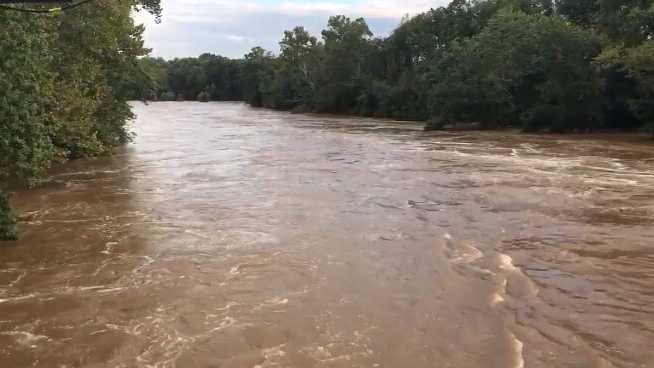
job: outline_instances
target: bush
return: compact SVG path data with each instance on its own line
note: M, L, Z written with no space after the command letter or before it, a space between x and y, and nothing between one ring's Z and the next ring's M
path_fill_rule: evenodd
M135 26L130 15L136 5L155 12L161 11L157 0L137 0L133 2L95 2L52 17L41 17L15 12L0 11L0 117L0 190L6 189L9 182L31 186L43 179L53 162L110 153L113 147L127 142L131 136L126 128L126 121L133 117L127 102L127 86L140 72L136 60L147 52L141 38L142 26ZM0 193L0 238L10 239L15 237L15 222L10 211L6 194Z
M41 51L49 47L52 40L40 32L46 33L45 23L31 16L0 11L0 45L0 187L9 180L29 181L44 174L56 156L56 149L50 136L53 119L48 107L53 107L55 101L53 94L54 73L49 66L53 59Z

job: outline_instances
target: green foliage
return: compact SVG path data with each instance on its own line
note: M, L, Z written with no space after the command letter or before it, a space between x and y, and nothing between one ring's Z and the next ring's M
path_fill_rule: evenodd
M432 70L434 83L433 96L434 112L447 120L474 120L490 126L506 123L520 124L527 130L551 129L557 131L594 127L599 124L599 83L589 62L600 50L599 40L590 32L571 25L559 17L536 14L530 15L515 11L501 11L491 20L481 33L453 47Z
M249 53L245 55L242 70L238 75L241 79L244 100L254 106L257 107L263 106L265 102L270 100L269 95L270 86L274 77L275 60L271 53L260 47L255 47Z
M352 20L344 16L334 16L329 18L327 29L322 31L324 53L319 70L320 75L315 98L315 110L323 112L354 112L356 108L356 102L361 92L365 78L365 57L369 51L371 33L363 18Z
M56 155L56 149L51 139L53 116L49 111L53 105L55 75L51 68L53 57L41 51L53 42L53 37L33 29L44 30L48 28L47 22L24 14L0 12L0 24L4 24L0 31L0 187L11 179L30 181L41 176L49 166Z
M16 222L8 202L8 198L6 194L0 190L0 241L12 240L16 240Z
M135 7L145 9L158 15L160 11L158 0L133 2L96 1L56 15L44 16L0 10L0 127L0 190L6 190L10 183L34 185L42 178L53 162L69 159L109 153L114 146L127 142L130 136L125 127L126 121L132 117L127 101L128 86L143 73L137 62L137 58L147 53L141 38L143 27L134 25L130 12ZM0 236L9 237L13 232L5 194L0 195Z
M479 121L489 125L501 124L511 117L515 110L508 84L491 64L487 63L480 49L485 48L477 38L460 43L454 43L446 54L433 65L430 73L433 86L430 91L430 115L438 117L439 121L446 123L454 121Z
M210 98L209 92L203 91L199 93L197 97L197 101L202 102L209 102Z
M595 16L599 8L596 0L557 0L556 2L558 11L560 15L573 22L576 24L584 26L589 26L593 24Z
M632 112L649 126L654 137L654 41L650 39L638 46L630 49L626 51L623 61L625 69L631 78L637 82L638 92L637 96L629 101Z
M596 10L593 14L594 20L594 26L600 30L612 40L630 47L636 46L654 36L654 0L596 0L595 5Z
M316 68L321 56L322 50L315 37L310 36L308 32L302 27L297 27L290 31L284 32L284 37L280 44L281 53L276 68L276 72L272 83L273 93L275 97L273 101L273 107L291 109L301 106L310 107L314 106L314 98L316 91L316 76L318 72Z
M604 67L623 72L635 83L635 89L626 99L629 109L638 119L646 124L651 130L654 137L654 41L648 40L638 46L630 48L620 47L607 48L596 60L598 64Z
M178 96L190 100L195 100L198 94L206 88L206 74L198 59L190 58L173 60L168 66L168 82L172 91Z
M202 97L211 100L226 101L243 99L241 80L238 76L242 68L242 62L206 53L197 58L184 58L167 61L160 58L153 58L147 57L139 59L137 63L139 73L126 83L126 94L128 98L142 100L196 100L202 92L207 93Z
M136 71L131 79L126 82L124 86L127 98L131 100L160 100L165 93L173 93L171 100L175 100L175 96L173 92L169 90L167 63L163 58L144 57L138 60Z

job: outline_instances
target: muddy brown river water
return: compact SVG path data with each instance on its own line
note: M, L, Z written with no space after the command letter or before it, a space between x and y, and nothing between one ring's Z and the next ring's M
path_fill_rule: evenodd
M253 109L238 103L136 103L135 142L108 158L73 162L54 171L48 185L14 194L13 201L22 218L20 242L0 245L0 367L398 367L509 368L654 367L654 146L590 138L484 133L425 133L415 124L368 119L301 115Z

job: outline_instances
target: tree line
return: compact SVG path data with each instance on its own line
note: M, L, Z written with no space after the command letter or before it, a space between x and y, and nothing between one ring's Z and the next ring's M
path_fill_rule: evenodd
M130 11L147 11L159 18L161 10L159 0L131 0L125 1L97 0L60 13L38 14L0 8L0 240L15 238L15 221L8 205L7 188L24 185L31 186L38 183L52 164L75 158L96 156L106 154L114 147L129 141L130 135L124 125L132 116L128 102L133 81L142 78L143 73L138 58L147 54L142 38L143 27L134 25ZM48 5L11 5L19 9L45 10Z
M140 60L148 78L134 82L132 98L168 100L243 100L254 106L303 111L343 113L426 121L431 129L458 122L476 122L481 128L518 127L528 131L586 131L594 129L654 129L654 0L454 0L448 5L405 19L387 38L374 37L364 19L332 16L318 39L299 26L284 33L277 56L257 46L241 59L230 59L210 54L168 61L150 58Z

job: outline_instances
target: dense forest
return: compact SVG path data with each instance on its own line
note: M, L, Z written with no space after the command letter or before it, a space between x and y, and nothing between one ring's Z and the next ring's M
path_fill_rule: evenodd
M407 18L386 38L374 38L364 19L351 19L344 16L331 17L319 40L300 27L284 32L277 55L257 47L241 59L234 60L210 54L167 61L155 57L139 60L147 78L133 81L131 92L132 98L162 100L244 100L252 105L291 110L353 114L427 121L430 128L437 128L457 122L475 122L482 128L511 126L530 131L587 131L595 129L613 129L630 130L651 127L654 115L654 0L454 0L449 5Z
M141 36L144 27L134 25L130 11L147 11L159 18L161 10L158 0L141 0L123 1L97 0L69 10L40 14L1 8L0 16L0 239L11 239L15 237L15 221L10 211L6 192L9 186L36 185L52 164L74 158L95 156L109 153L112 148L131 139L124 123L132 117L128 103L131 81L138 79L142 72L138 58L147 54ZM11 5L19 9L48 10L45 5Z

